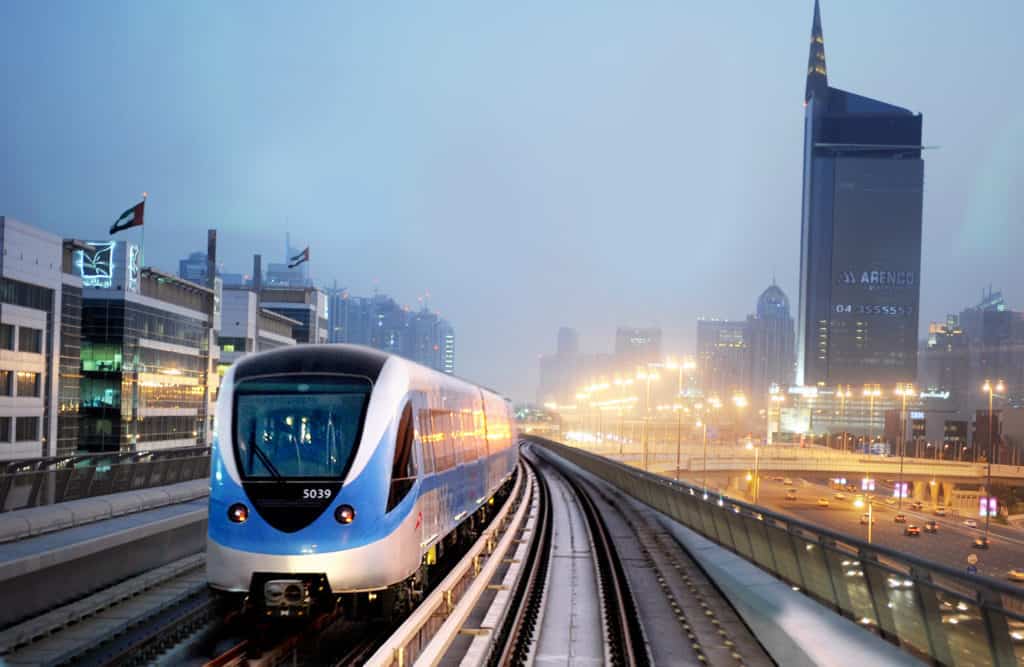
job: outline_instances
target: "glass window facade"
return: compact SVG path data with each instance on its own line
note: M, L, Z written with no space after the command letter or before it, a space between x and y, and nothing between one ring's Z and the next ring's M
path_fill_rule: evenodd
M209 355L209 325L198 316L192 317L135 302L85 298L82 305L81 372L81 448L87 451L127 451L172 440L190 440L203 443L207 433L206 372ZM146 340L194 349L194 353L157 349ZM176 288L169 281L161 286L166 296Z
M35 372L19 371L16 374L16 395L19 397L40 397L40 374Z
M9 443L12 441L12 434L11 430L12 422L12 417L7 416L5 417L0 417L0 442Z
M82 288L65 284L62 288L61 315L61 325L58 395L57 434L56 450L59 457L73 454L78 449L81 390L81 326Z
M28 442L40 440L39 429L40 417L17 417L15 421L15 441L20 442Z
M42 353L42 330L21 326L18 330L18 351L29 353Z
M0 324L0 349L9 350L14 350L14 326L9 324Z
M13 396L13 382L14 372L7 370L0 370L0 396Z

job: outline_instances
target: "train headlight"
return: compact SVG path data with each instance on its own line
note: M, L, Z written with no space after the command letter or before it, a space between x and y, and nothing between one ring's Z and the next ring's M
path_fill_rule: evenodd
M334 514L337 521L342 524L351 524L355 516L355 511L353 507L347 504L342 504L336 509Z
M247 520L249 512L247 506L241 503L235 503L228 508L228 517L231 522L236 523L243 523Z

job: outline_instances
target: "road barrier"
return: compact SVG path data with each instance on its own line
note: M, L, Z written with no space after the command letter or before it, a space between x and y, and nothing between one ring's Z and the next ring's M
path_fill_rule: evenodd
M942 665L1024 665L1024 589L985 576L976 576L824 529L738 500L706 492L701 487L655 475L588 452L534 436L526 439L551 451L767 571L807 595L920 658Z

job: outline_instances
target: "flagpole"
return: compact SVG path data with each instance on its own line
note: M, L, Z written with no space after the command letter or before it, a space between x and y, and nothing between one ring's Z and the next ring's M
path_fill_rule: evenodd
M145 256L144 252L145 246L145 231L146 225L144 224L140 226L142 226L140 247L140 256L139 269L141 270L145 265ZM148 196L148 192L142 192L143 203L145 203Z

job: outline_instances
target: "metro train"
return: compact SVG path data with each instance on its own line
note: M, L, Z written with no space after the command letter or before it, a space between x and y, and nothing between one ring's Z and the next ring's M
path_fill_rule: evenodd
M445 547L469 535L500 493L509 486L517 465L516 433L509 402L493 392L378 350L348 345L298 345L250 355L233 364L224 375L217 402L212 454L206 563L209 586L221 596L266 616L304 616L319 606L381 598L380 605L398 609L414 604Z

